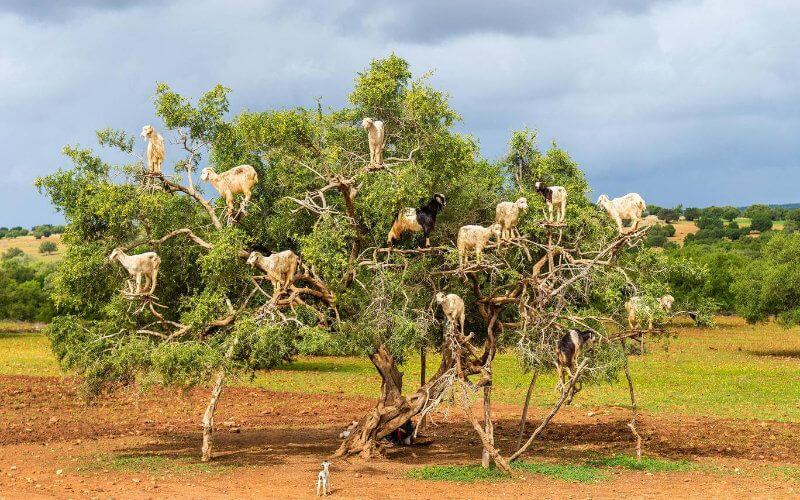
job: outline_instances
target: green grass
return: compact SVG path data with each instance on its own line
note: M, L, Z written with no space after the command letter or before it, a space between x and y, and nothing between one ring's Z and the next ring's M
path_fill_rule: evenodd
M155 474L160 473L200 474L225 472L233 466L226 464L194 462L188 459L167 457L160 455L101 455L90 461L86 462L76 468L78 472L96 471L98 470L120 472L143 473Z
M749 227L751 226L751 219L744 217L734 218L740 228ZM786 222L785 220L778 220L773 222L772 230L783 230Z
M453 465L449 466L428 466L411 469L407 474L408 478L433 481L449 481L467 483L471 483L477 481L494 481L507 480L512 479L495 468L486 469L479 465Z
M598 459L587 462L588 465L627 469L654 473L673 472L684 472L697 469L697 465L692 462L684 460L671 460L646 457L642 457L641 461L637 461L635 457L626 455L615 455L615 456Z
M520 461L512 463L512 468L525 473L539 475L558 480L575 483L597 483L608 479L610 468L655 473L685 472L698 469L695 463L682 460L677 461L645 457L638 463L635 457L624 455L614 456L591 460L581 464L564 464ZM428 466L411 469L407 474L409 478L433 481L449 481L467 483L479 481L499 481L512 479L495 468L485 469L479 465L452 465L448 466Z
M40 333L0 332L0 375L26 375L55 376L60 374L59 367L50 350L50 342L48 338Z
M773 466L769 468L768 477L775 479L787 480L793 482L800 482L800 468L793 466Z
M692 414L744 419L800 421L800 375L800 328L785 330L773 324L747 325L738 318L719 318L719 328L697 328L685 325L677 327L678 336L666 351L655 340L649 343L651 351L648 355L631 357L631 368L641 409L655 414ZM271 390L310 394L329 393L373 397L379 394L380 382L369 360L357 358L303 357L283 369L259 373L254 380L241 383ZM41 334L7 334L0 334L0 374L59 375L59 369L50 352L48 340ZM493 398L502 403L520 404L530 380L528 374L522 373L513 354L504 352L495 361ZM611 385L585 386L573 405L579 408L628 405L629 399L624 378ZM554 373L539 378L532 403L544 408L552 405L556 398ZM403 368L406 392L416 389L420 369L418 356L412 356ZM434 373L439 359L431 352L428 357L428 374Z
M597 483L606 480L608 476L605 470L599 467L590 465L542 463L526 462L525 461L512 463L513 468L527 473L541 475L553 479L576 483Z

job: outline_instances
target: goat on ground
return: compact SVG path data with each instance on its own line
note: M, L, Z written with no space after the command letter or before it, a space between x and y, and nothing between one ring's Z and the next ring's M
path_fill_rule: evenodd
M329 469L331 464L328 460L321 462L322 470L318 474L316 490L316 496L326 496L330 494L330 483L329 479L330 471Z
M424 246L426 247L430 246L429 236L435 225L437 214L442 211L446 204L446 199L444 195L436 192L427 203L423 204L418 208L404 208L398 214L387 237L387 242L390 248L397 242L403 233L408 232L423 232Z

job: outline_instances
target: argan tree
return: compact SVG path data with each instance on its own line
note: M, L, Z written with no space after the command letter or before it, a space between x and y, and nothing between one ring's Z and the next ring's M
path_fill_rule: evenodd
M65 260L52 284L59 314L48 330L62 366L83 376L90 396L133 382L188 386L210 384L212 389L204 419L203 459L210 459L214 411L227 375L273 368L300 353L360 354L371 360L381 381L379 400L339 449L339 454L379 455L384 437L415 416L420 419L447 401L459 403L481 439L486 459L508 471L507 462L494 446L491 418L492 361L499 350L512 349L519 353L522 369L551 369L557 340L570 327L592 328L602 338L562 393L571 396L582 381L613 379L625 364L625 349L616 341L628 335L613 327L626 297L635 293L653 297L665 291L653 251L639 251L640 231L617 237L615 229L586 198L588 186L578 165L555 144L541 153L530 130L513 134L508 155L495 163L481 158L476 140L452 130L459 118L444 94L431 86L427 77L413 78L406 61L393 55L373 62L357 78L347 106L336 110L322 106L229 114L226 88L217 86L193 103L161 83L153 100L168 143L164 174L147 174L140 154L144 146L127 132L107 129L97 133L101 145L120 150L132 159L126 165L111 164L89 149L64 148L73 165L37 181L67 220ZM520 226L522 237L488 247L483 263L459 267L454 242L460 225L492 222L497 201L528 196L530 207ZM437 220L432 247L420 249L413 235L404 237L393 251L385 248L387 234L400 208L417 206L436 192L445 194L448 204ZM212 166L219 173L241 164L253 165L260 177L249 206L229 218L212 188L197 179L198 167ZM152 295L132 294L126 286L127 272L107 258L115 247L131 253L155 250L161 258L158 286ZM303 262L290 287L274 299L261 269L246 265L252 250L267 254L288 249L299 255ZM402 364L409 357L435 349L442 355L439 370L422 380L418 389L403 396ZM467 304L467 335L461 337L443 324L433 297L440 289L460 294ZM536 181L565 186L569 193L566 224L542 223L543 201L533 188ZM359 124L367 116L385 123L386 143L383 164L370 163L366 134ZM471 413L470 398L481 391L485 402L483 423Z

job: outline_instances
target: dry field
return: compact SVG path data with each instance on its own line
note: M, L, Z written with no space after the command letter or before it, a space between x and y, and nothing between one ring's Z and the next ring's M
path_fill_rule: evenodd
M15 238L4 238L0 239L0 253L5 252L8 248L15 247L19 248L35 260L49 262L53 262L61 259L64 249L61 239L61 235L53 235L48 238L42 238L37 240L34 236L29 235ZM39 254L39 245L45 241L53 241L58 245L58 249L55 253L48 255Z

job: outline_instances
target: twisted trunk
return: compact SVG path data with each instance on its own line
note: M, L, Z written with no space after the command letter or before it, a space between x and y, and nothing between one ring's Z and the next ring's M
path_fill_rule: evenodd
M370 358L381 377L381 395L374 409L362 417L357 426L340 446L335 456L358 454L366 459L380 454L380 444L382 439L399 428L407 421L421 412L427 401L439 397L446 386L435 383L452 365L451 356L444 356L437 372L414 393L406 397L402 395L402 374L398 369L394 358L382 344Z

